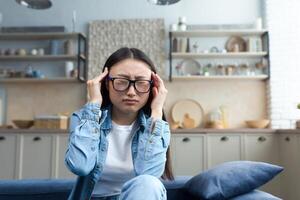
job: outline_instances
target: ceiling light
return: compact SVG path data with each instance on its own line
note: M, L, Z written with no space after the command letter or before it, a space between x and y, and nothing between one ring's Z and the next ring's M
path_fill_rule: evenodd
M51 7L52 6L52 2L49 0L16 0L17 3L28 8L37 9L47 9Z
M156 5L169 5L174 4L180 1L181 0L148 0L149 3Z

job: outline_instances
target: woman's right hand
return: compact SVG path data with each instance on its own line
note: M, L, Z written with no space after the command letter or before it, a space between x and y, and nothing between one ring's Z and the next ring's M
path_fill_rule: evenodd
M105 68L103 73L102 73L98 76L93 79L87 81L87 86L89 98L89 102L92 103L98 103L101 107L102 101L102 96L100 91L101 87L101 82L108 74L108 70L109 69Z

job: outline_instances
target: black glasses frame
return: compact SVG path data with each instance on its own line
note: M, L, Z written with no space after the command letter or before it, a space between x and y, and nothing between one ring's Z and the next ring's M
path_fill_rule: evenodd
M123 92L129 89L132 84L133 84L135 90L140 93L148 93L151 88L151 87L153 84L153 80L131 80L126 78L122 78L116 77L107 76L107 80L112 81L112 83L114 90L118 91L119 92ZM120 79L127 80L129 83L127 87L128 88L123 89L125 90L120 90L116 89L114 84L114 80L117 80L115 79ZM150 86L148 90L146 91L142 91L144 92L139 91L136 87L136 82L138 82L139 81L145 81L149 82Z

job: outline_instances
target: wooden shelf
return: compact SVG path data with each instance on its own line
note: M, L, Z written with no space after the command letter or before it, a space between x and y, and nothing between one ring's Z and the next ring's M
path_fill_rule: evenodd
M237 76L172 76L172 79L175 80L260 80L262 81L268 79L268 76L266 75L248 76L241 76L235 75Z
M0 40L43 40L62 39L74 39L78 38L79 35L85 37L82 33L68 33L54 32L50 32L48 33L4 33L0 34Z
M42 83L74 83L79 82L78 79L74 78L66 78L60 77L62 78L0 78L0 83L37 83L35 82Z
M264 29L263 30L247 29L240 30L238 29L232 29L228 30L220 29L221 30L216 29L216 30L211 29L208 29L204 30L197 30L179 31L174 31L169 33L172 33L173 37L197 37L201 36L202 37L206 36L210 37L217 36L215 37L226 36L260 36L266 33L268 31Z
M254 58L258 57L257 58L265 56L269 55L268 54L267 52L238 52L220 53L179 53L175 52L177 53L172 53L172 57L175 58Z
M45 55L41 56L37 55L28 55L24 56L12 55L9 55L5 56L0 56L0 61L77 61L78 58L77 55ZM81 55L80 58L85 60L85 56Z

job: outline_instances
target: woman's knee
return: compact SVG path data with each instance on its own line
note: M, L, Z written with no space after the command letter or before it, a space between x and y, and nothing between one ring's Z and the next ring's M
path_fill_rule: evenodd
M165 188L162 182L157 178L151 175L140 175L132 179L124 184L123 189L131 187L135 187L137 189L142 191L155 192L160 192L166 193Z

